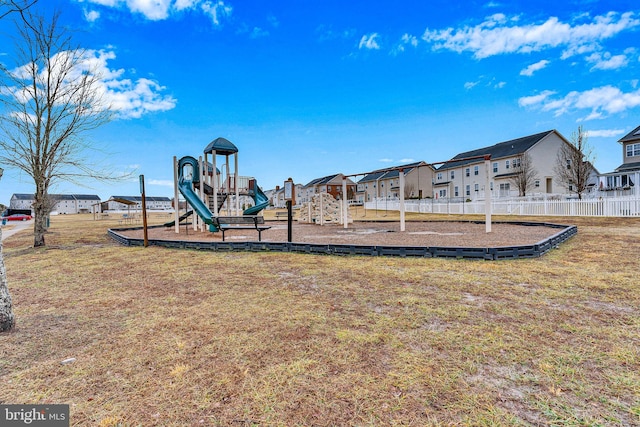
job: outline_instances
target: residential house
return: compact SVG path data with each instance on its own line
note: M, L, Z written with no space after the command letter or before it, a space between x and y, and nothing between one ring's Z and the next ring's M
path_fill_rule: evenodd
M92 213L95 207L99 213L100 205L100 199L98 195L75 194L50 194L49 196L54 203L51 213L64 214ZM10 201L10 209L32 209L33 204L36 196L32 194L13 194Z
M276 190L270 190L270 195L269 199L271 204L274 208L285 208L286 206L284 187L276 186ZM303 184L294 184L294 205L298 204L300 195L303 193Z
M330 193L337 201L342 199L343 174L336 174L314 179L307 184L296 190L299 191L296 195L296 204L302 204L310 201L315 194L322 193ZM347 178L347 200L355 200L356 184L351 179Z
M522 158L526 154L535 173L530 194L570 194L573 190L560 180L555 172L558 154L563 144L570 144L556 129L507 141L458 154L436 170L434 181L434 198L457 198L467 200L483 199L485 195L486 178L485 161L483 156L490 155L489 170L490 189L493 198L518 196L518 188L513 184L513 179L522 169Z
M609 192L615 195L640 195L640 158L640 125L618 141L622 146L623 163L619 166L613 172L600 175L599 180L599 190Z
M434 168L423 161L409 164L382 169L377 170L366 174L363 178L358 181L357 190L357 201L363 203L371 201L377 198L400 198L400 190L403 190L405 199L431 197ZM404 189L400 188L400 174L401 170L404 175L405 182Z

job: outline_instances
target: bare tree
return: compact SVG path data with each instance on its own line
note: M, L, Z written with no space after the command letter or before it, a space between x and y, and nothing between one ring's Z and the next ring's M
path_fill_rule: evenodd
M103 102L102 95L104 91L100 76L92 65L87 51L72 44L71 36L59 23L59 13L55 13L50 19L23 10L21 20L15 20L18 31L15 62L21 65L12 69L0 64L3 79L0 92L0 100L5 108L0 118L0 162L23 171L33 179L35 186L34 205L34 247L45 246L46 219L52 207L48 195L51 184L59 180L74 181L85 178L109 179L104 171L97 171L83 156L89 146L82 137L85 132L96 128L111 120L111 112Z
M11 296L9 292L4 261L4 257L2 243L2 230L0 227L0 332L10 331L15 326L15 316L14 316ZM0 20L13 12L18 12L24 18L23 12L39 0L34 0L22 2L18 2L15 0L0 0ZM0 179L3 174L3 169L0 167Z
M39 0L21 0L23 1L15 0L0 0L0 19L5 17L12 13L17 13L22 14Z
M588 143L587 132L580 125L577 131L572 134L570 144L563 144L558 153L554 170L562 183L571 191L577 194L579 199L582 199L582 195L586 192L589 184L590 178L594 170L593 164L595 160L595 156L592 148Z
M518 191L520 197L524 197L534 187L537 176L537 172L531 159L530 155L526 152L523 152L514 162L514 169L516 170L510 180L513 185Z

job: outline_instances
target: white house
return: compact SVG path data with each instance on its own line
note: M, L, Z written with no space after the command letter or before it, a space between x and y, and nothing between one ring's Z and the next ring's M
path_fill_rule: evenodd
M622 151L623 163L612 172L600 175L599 180L599 190L615 195L640 195L640 125L618 141L622 146Z
M90 213L94 211L94 207L99 213L100 205L100 199L98 195L75 194L50 194L49 196L55 203L51 211L60 214L67 214ZM35 197L33 194L13 194L10 201L10 209L32 209Z
M528 194L571 194L573 190L560 180L554 170L556 166L559 151L564 144L571 144L557 130L551 130L507 141L458 154L436 170L433 184L435 198L458 198L467 200L484 199L486 189L486 173L484 156L489 155L489 184L492 197L511 197L518 196L518 190L512 182L514 177L522 170L521 162L525 152L535 172L534 182ZM596 185L596 175L594 174L593 185Z

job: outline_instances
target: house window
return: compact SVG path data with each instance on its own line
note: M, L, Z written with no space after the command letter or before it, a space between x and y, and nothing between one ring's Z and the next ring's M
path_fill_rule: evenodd
M534 186L537 188L541 187L540 186L540 180L535 180L534 182Z
M510 183L501 183L500 186L500 195L505 196L509 194L510 190Z
M640 156L640 143L635 143L637 144L630 144L626 146L626 155L627 157Z
M567 169L571 169L571 159L566 159L566 161Z
M457 197L459 196L459 188L460 187L456 186L454 188L454 196Z
M446 189L441 189L439 192L439 196L442 197L446 197L447 192Z
M518 168L521 167L521 159L519 158L517 158L513 160L513 166L514 168Z
M455 172L453 169L450 173L450 179L452 179L452 181L455 177Z
M494 162L493 165L493 173L497 173L498 171L498 162Z
M474 191L477 192L479 191L479 184L476 183L474 186Z
M466 189L465 194L468 196L470 196L470 185L466 185Z
M510 162L511 161L507 160L505 162L505 167L507 170L510 169Z
M467 177L471 176L470 175L470 168L466 168L465 171L466 178Z
M440 181L441 181L443 176L442 173L437 173L437 180Z
M494 183L492 182L490 182L490 191L493 191L494 187Z
M474 175L479 175L479 166L474 166Z

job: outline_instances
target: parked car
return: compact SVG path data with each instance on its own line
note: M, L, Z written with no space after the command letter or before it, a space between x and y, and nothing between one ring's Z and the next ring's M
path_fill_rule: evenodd
M32 216L31 215L21 214L13 214L2 218L3 221L24 221L31 220Z

